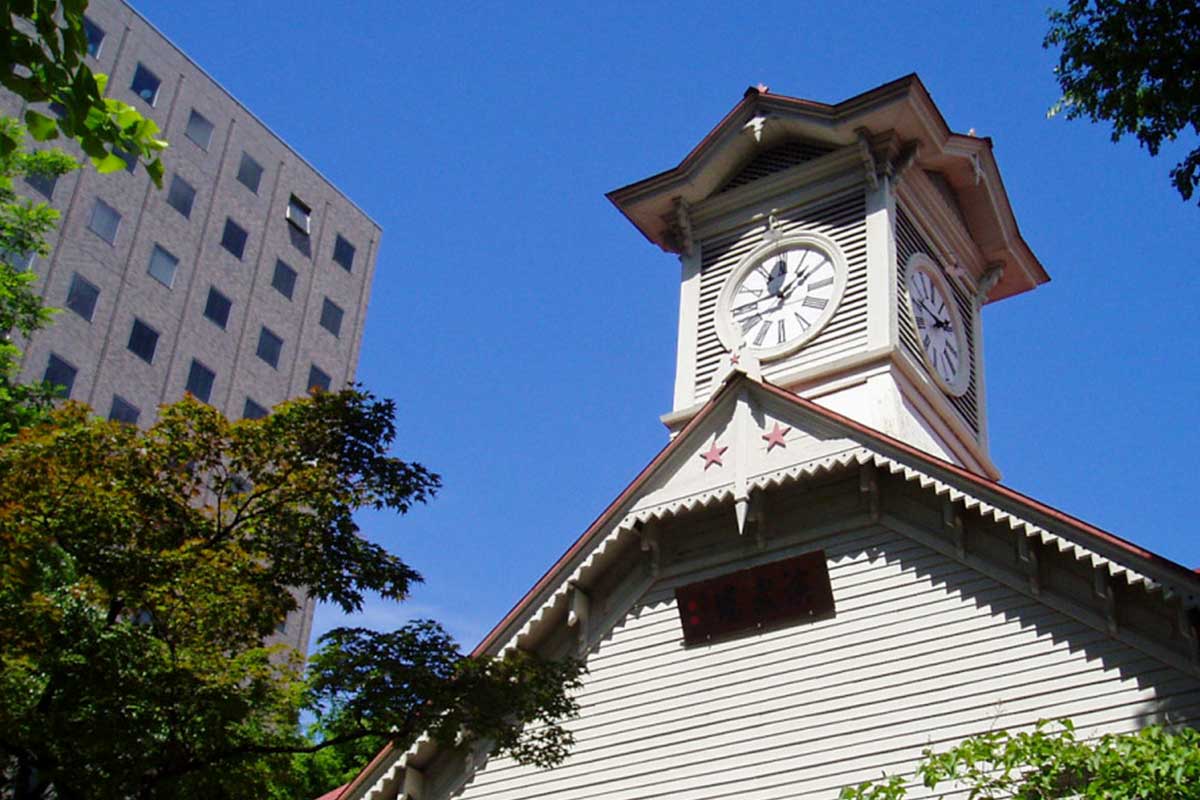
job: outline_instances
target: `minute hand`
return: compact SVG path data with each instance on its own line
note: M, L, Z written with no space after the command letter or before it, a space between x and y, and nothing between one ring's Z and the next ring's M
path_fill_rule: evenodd
M817 269L824 264L818 264L799 274L785 287L780 290L778 296L782 298L787 296L797 284L802 282Z

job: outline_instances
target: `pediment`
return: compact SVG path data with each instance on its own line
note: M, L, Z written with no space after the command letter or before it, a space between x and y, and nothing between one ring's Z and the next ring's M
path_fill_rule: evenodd
M1194 678L1200 675L1200 575L1109 534L778 388L734 370L717 393L473 652L492 656L513 647L554 654L588 653L626 619L630 609L680 563L660 564L663 553L685 554L704 576L772 560L808 535L829 543L868 529L935 554L946 566L947 580L973 585L984 579L1022 599L1022 607L1040 607L1118 646ZM423 738L406 753L385 750L341 797L348 798L405 796L396 789L439 762L436 744ZM715 560L705 554L713 541L738 554L736 561ZM477 761L453 768L463 782L487 759L479 752ZM771 513L790 514L787 525L771 524ZM744 520L735 510L744 499L750 516ZM755 497L766 498L766 511L755 510Z

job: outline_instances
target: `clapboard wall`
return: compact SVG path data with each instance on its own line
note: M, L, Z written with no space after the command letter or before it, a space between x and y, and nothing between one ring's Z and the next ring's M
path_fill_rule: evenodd
M592 649L580 702L584 712L572 725L578 742L566 763L547 771L495 758L481 767L458 795L489 800L603 798L610 800L669 797L673 800L808 798L835 798L842 786L890 772L910 772L923 748L945 746L989 729L1027 727L1042 718L1071 717L1084 732L1131 730L1153 720L1195 720L1200 713L1200 682L882 525L868 524L834 533L783 531L774 548L746 560L747 544L721 524L697 528L694 536L677 536L676 554L688 553L693 565L665 563L664 574ZM672 590L677 585L814 549L826 551L836 604L834 617L685 649ZM447 797L459 782L443 772L429 797ZM719 564L721 550L738 559Z

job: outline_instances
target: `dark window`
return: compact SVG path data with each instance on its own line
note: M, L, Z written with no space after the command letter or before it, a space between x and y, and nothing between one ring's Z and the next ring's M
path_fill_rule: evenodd
M131 174L135 172L138 163L138 159L137 155L129 151L124 150L118 147L112 146L112 153L123 161L125 165L125 171Z
M214 288L210 288L203 315L222 328L226 328L231 309L231 300Z
M265 326L261 328L256 352L258 357L273 367L277 368L283 344L283 340Z
M191 184L177 175L172 178L167 197L167 202L186 218L189 218L195 200L195 190Z
M295 195L291 195L286 212L286 217L289 222L299 230L305 234L311 233L311 208L300 200Z
M121 214L102 200L96 199L89 222L88 228L110 244L115 241L121 220Z
M245 401L242 417L246 419L260 419L266 417L269 413L267 409L256 402L248 396Z
M215 379L215 373L200 362L193 359L189 371L185 389L195 397L205 403L209 401Z
M44 196L48 200L52 200L58 177L59 176L41 173L29 173L25 178L27 184Z
M297 275L296 271L287 264L281 260L277 260L272 279L272 286L283 295L289 299L292 299Z
M173 286L173 282L179 261L175 256L157 244L153 248L149 263L148 273L157 280L169 288Z
M83 27L86 39L86 48L88 55L98 59L105 36L105 31L95 24L92 20L85 16L83 20Z
M108 418L109 420L131 424L137 424L140 416L140 409L118 395L114 395Z
M247 187L251 192L257 193L263 172L262 166L254 159L243 151L237 174L237 180Z
M355 255L355 247L341 235L337 234L333 254L333 260L340 265L347 271L351 271Z
M228 251L240 260L242 258L247 240L247 232L230 218L227 218L222 236L221 245Z
M311 365L307 383L308 390L318 389L324 391L328 391L331 384L331 377L314 364Z
M93 284L76 273L73 276L69 287L65 305L84 319L90 322L93 317L100 290Z
M320 320L320 325L336 336L340 336L340 330L342 323L344 313L342 308L328 299L324 297Z
M48 383L59 388L59 397L69 397L78 371L74 366L52 352L49 356L43 380Z
M158 77L142 64L138 62L130 88L135 94L151 106L155 105L160 85L160 81Z
M135 318L127 345L128 349L148 363L152 363L155 354L159 333L151 327L140 320Z
M20 253L5 250L0 247L0 258L7 264L18 272L28 270L32 266L36 253L32 250Z
M207 151L210 144L214 128L213 124L200 113L193 109L190 114L185 130L185 135L202 149Z

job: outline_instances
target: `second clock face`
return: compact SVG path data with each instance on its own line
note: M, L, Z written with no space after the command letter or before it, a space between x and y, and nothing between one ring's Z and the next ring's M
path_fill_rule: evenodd
M932 376L944 391L954 395L961 395L966 391L970 369L970 355L963 325L948 288L931 259L917 254L908 264L906 278L908 297L925 358L932 370Z
M806 238L783 242L752 255L734 271L722 292L719 309L723 317L722 331L726 346L731 350L741 346L753 349L760 358L775 358L792 352L814 336L832 315L840 299L845 283L845 267L833 248Z

